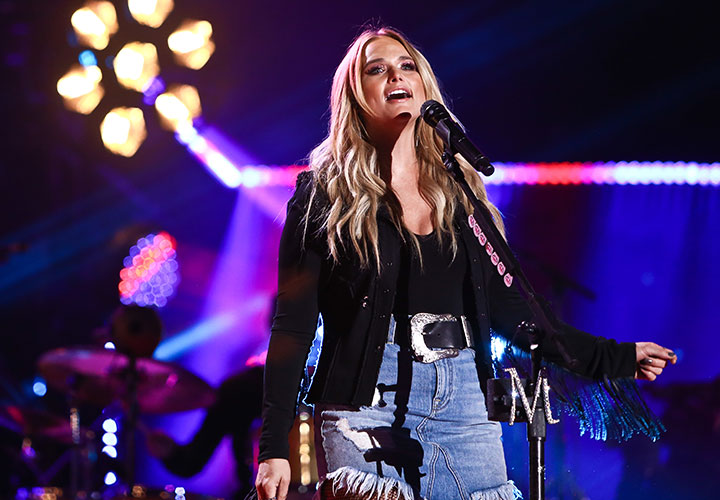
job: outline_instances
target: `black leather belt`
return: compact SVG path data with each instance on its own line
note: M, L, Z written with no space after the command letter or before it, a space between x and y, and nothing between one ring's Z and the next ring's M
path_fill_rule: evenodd
M450 348L462 349L468 347L461 321L445 321L430 323L423 328L423 339L427 347L443 349Z
M473 337L466 320L463 316L442 315L427 313L418 313L405 320L396 320L394 334L391 341L400 345L408 346L413 350L416 360L426 363L449 357L457 356L460 349L474 346Z

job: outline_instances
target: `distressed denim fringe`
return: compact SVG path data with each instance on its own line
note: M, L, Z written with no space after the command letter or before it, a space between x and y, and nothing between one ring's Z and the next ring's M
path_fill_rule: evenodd
M420 500L408 484L392 478L383 478L375 474L363 472L349 467L342 467L327 475L326 481L330 481L333 495L342 498L346 495L367 500ZM522 500L522 493L517 489L512 481L508 482L498 487L474 492L470 495L470 500Z
M383 478L375 474L363 472L349 467L342 467L327 475L326 480L332 482L333 495L339 492L355 494L369 500L383 500L391 498L401 500L416 500L417 498L412 489L408 484L397 480L393 478Z
M470 500L522 500L522 494L512 481L508 481L507 483L495 488L492 488L480 491L473 492L470 497Z

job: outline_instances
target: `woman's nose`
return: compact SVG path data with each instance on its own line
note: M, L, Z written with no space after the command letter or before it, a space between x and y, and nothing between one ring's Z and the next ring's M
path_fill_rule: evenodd
M400 80L402 80L402 76L400 72L396 69L395 68L391 68L388 72L388 80L392 82Z

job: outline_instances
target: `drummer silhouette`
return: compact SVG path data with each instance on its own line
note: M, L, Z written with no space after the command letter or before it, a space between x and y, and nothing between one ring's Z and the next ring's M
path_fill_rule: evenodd
M253 421L260 417L262 404L263 366L258 364L227 378L219 387L215 403L209 407L202 423L188 443L180 445L163 430L154 430L146 435L146 444L150 453L161 461L170 472L181 477L190 477L200 472L207 463L225 435L231 436L233 453L236 464L236 475L239 482L239 499L253 486L253 460L251 432Z
M233 453L235 460L235 471L239 486L236 496L240 498L253 488L253 445L252 434L253 422L261 416L263 383L264 359L262 355L250 359L242 371L226 378L217 390L214 401L209 407L199 427L187 443L181 444L161 429L147 429L143 424L138 427L144 431L147 451L160 461L168 471L180 477L190 477L199 473L209 461L224 436L231 436ZM139 358L150 358L161 340L163 327L160 317L154 309L135 305L120 306L112 315L109 328L104 331L119 352ZM270 318L274 312L274 303Z
M168 471L180 477L192 477L203 469L224 437L230 435L235 463L235 471L239 486L237 495L241 498L249 490L253 488L253 445L251 433L253 422L261 416L263 382L264 358L258 355L247 363L245 369L226 378L217 390L214 403L209 406L200 426L187 443L181 444L163 430L157 429L144 429L146 447L150 454L161 461ZM156 310L138 306L121 306L112 316L108 333L118 350L140 357L150 357L161 339L162 324Z

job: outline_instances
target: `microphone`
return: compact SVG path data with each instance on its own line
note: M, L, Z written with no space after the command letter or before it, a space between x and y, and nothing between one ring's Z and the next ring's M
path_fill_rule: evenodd
M435 130L445 143L454 152L461 154L474 169L489 177L495 169L488 158L473 144L467 136L462 126L452 119L450 114L446 108L440 103L434 100L429 100L422 104L420 111L425 122L435 129Z

